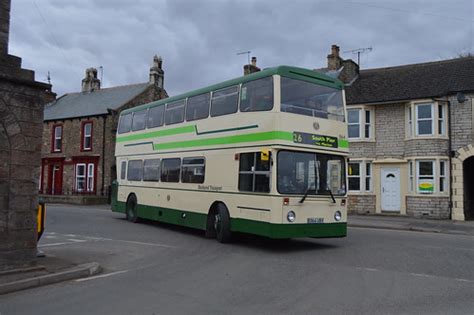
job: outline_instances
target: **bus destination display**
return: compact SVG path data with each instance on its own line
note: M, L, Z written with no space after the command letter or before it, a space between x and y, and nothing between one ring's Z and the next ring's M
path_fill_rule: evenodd
M318 146L334 148L338 148L338 142L336 137L335 137L313 134L298 132L293 132L293 142Z

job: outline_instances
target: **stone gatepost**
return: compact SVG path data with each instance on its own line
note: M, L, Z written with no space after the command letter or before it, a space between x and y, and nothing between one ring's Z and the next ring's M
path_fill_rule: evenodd
M43 112L44 101L50 92L52 85L35 82L33 71L22 69L20 58L8 54L8 47L10 8L11 0L1 0L0 5L0 270L15 268L34 265L36 261L36 245L37 241L36 222L36 215L38 200L38 183L41 155Z

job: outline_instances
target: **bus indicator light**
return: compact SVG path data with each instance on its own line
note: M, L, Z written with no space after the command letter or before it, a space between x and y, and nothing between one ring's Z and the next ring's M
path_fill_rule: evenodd
M234 160L237 161L239 160L239 155L237 152L234 156Z
M289 198L287 197L286 196L283 200L283 204L285 205L289 205Z
M341 199L341 206L345 206L346 204L346 199Z

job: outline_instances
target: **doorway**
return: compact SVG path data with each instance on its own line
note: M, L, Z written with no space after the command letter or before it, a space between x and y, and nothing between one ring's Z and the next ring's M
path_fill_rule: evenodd
M463 165L464 199L464 214L465 220L474 220L474 156L472 156L463 161Z
M401 196L400 193L400 168L381 168L381 210L388 212L400 212L401 205L400 200Z

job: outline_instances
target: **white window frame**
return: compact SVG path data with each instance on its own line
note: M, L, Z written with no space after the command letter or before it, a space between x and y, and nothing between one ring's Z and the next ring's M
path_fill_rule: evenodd
M408 181L409 179L408 187L408 191L410 192L414 192L414 162L413 160L409 160L408 163Z
M446 114L445 116L446 109L445 111L446 106L442 104L438 104L437 109L438 110L437 117L438 117L437 122L437 129L438 135L443 136L446 134L446 127L445 123L446 119L445 120Z
M359 175L351 175L347 174L348 180L349 182L349 178L359 178L359 190L349 190L349 184L347 188L349 193L368 193L373 191L373 164L371 160L351 160L348 164L348 168L350 164L359 164ZM368 184L370 185L367 190L367 179L369 180Z
M87 168L86 187L86 191L89 192L93 192L94 190L94 176L95 166L93 163L89 163L88 165L87 163Z
M53 152L61 152L62 150L62 141L63 127L62 125L58 125L54 127L54 137L53 148ZM58 137L57 130L60 130L60 134ZM59 149L58 146L56 145L57 143L57 141L59 141Z
M362 107L357 108L353 108L347 109L347 113L351 112L358 111L358 123L350 123L348 118L348 130L350 126L358 126L358 137L350 137L348 132L348 139L358 141L356 140L364 141L373 139L373 123L374 117L372 108ZM366 130L368 127L368 136L366 136ZM369 118L367 122L367 120L367 113Z
M413 122L413 106L411 105L410 104L407 108L407 136L408 138L412 138L413 136L413 127L414 129Z
M434 131L434 120L435 122L434 104L432 103L418 103L420 104L415 104L415 110L416 122L415 126L416 132L416 136L423 137L428 136L432 136L435 134ZM425 121L431 121L431 133L421 134L420 135L419 128L419 122L423 122ZM430 106L431 114L429 118L419 118L418 109L422 106Z
M442 193L446 193L448 189L448 185L447 181L448 179L447 174L447 170L448 160L444 159L440 159L438 164L439 166L439 192Z
M82 149L85 150L91 150L92 146L92 122L88 122L83 124L83 137L82 142L83 140L83 145ZM90 138L89 145L90 146L86 147L86 138ZM90 127L89 133L87 135L86 130L86 126L89 125Z
M77 163L75 169L75 191L78 192L82 192L87 191L87 167L86 163ZM80 178L83 179L84 185L83 184L84 189L79 190L79 180ZM84 171L83 170L83 175L79 175L79 167L83 167Z
M436 159L422 159L416 161L416 192L419 194L424 194L422 195L429 194L434 194L437 190L436 191L437 186L436 179L437 179L436 172ZM433 190L430 192L426 192L420 191L420 183L422 180L421 181L420 177L431 177L431 180L433 184ZM430 175L424 175L420 176L420 163L426 163L428 162L432 164L432 174ZM430 179L426 179L424 180L428 180Z

